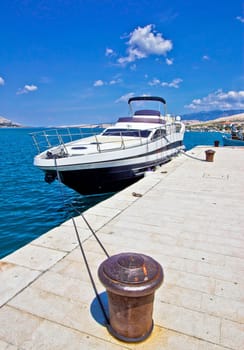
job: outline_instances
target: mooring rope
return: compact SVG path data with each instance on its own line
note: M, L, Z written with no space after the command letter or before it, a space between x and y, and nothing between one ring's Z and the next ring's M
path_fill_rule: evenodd
M80 248L87 270L91 283L100 306L105 319L107 325L109 325L109 319L107 315L101 299L95 284L94 278L93 278L85 252L82 245L76 223L75 222L74 218L72 218L72 220L75 230L76 235Z
M181 153L187 157L197 160L201 161L205 161L205 159L195 157L188 154L183 150L180 150L180 154Z
M108 326L110 323L109 319L106 312L100 296L96 287L94 279L84 250L80 237L76 223L74 218L72 216L72 221L74 228L76 236L80 249L90 280L97 299L105 319L106 324L104 325ZM90 225L84 216L82 212L79 212L70 202L70 207L76 211L83 219L87 226L106 255L108 257L110 256L109 255L99 239ZM57 174L57 178L59 183L62 200L65 207L65 205L64 194L60 175L57 164L57 159L58 158L54 157L55 166Z
M97 236L95 232L92 228L91 226L85 217L82 212L81 212L72 205L72 203L69 203L70 207L80 215L86 224L88 228L91 232L102 249L107 257L109 257L109 255L105 248ZM57 178L60 185L61 193L64 206L65 205L63 187L62 189L61 183L62 183L59 171L57 165L57 158L54 158L55 166L57 174Z

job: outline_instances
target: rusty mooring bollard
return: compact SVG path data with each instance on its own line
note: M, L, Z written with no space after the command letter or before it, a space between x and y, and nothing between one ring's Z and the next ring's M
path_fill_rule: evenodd
M220 144L219 140L215 140L214 143L214 147L219 147L219 142Z
M213 162L214 158L215 151L208 149L210 150L206 150L205 152L206 156L206 161L211 162Z
M145 340L151 334L153 327L152 315L153 311L154 292L163 283L163 270L160 264L150 257L142 254L132 253L122 253L113 256L104 261L100 266L98 271L98 275L101 281L106 288L108 297L110 325L108 327L109 332L118 339L128 342L137 342Z

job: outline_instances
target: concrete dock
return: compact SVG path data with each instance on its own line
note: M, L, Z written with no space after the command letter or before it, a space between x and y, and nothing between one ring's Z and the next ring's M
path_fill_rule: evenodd
M111 335L104 326L104 319L96 298L78 245L72 220L66 222L0 261L0 350L55 350L102 349L111 350L131 349L154 350L244 350L244 148L212 147L215 152L214 162L205 162L206 147L196 147L186 154L182 154L135 184L86 211L84 215L104 245L110 256L123 252L135 252L149 255L163 266L165 277L164 282L155 294L153 319L154 327L151 337L140 343L128 343L119 341ZM80 215L75 220L100 296L106 306L107 300L105 289L97 277L97 270L106 257Z

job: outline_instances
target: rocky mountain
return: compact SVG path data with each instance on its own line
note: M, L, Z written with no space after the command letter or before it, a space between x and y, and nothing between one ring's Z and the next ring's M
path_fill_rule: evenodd
M205 111L187 114L185 114L181 116L182 120L196 120L204 122L207 121L214 120L218 118L222 118L230 116L235 116L233 115L244 113L244 110L214 110L212 111Z
M184 121L204 122L213 121L229 120L232 121L238 120L242 121L244 117L244 110L214 110L212 111L203 111L194 113L186 114L181 115L181 119ZM0 117L0 128L7 127L22 127L22 125L18 123L12 121L8 119L1 116Z
M21 127L21 125L17 123L13 122L12 121L0 116L0 127Z
M238 113L240 114L236 114L229 116L222 117L212 120L211 121L211 122L216 123L223 122L234 123L238 123L238 122L242 124L243 124L244 120L244 113Z

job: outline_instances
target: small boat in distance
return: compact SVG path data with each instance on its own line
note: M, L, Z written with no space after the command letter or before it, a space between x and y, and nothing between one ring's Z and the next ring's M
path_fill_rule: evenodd
M174 156L184 149L183 140L185 128L179 117L172 117L166 114L166 102L162 97L144 96L130 98L128 102L131 112L131 117L119 118L115 124L104 129L97 127L88 130L94 134L88 135L83 128L78 128L79 133L71 133L71 128L54 130L46 130L31 134L39 153L34 159L34 165L44 171L46 181L51 182L58 179L67 186L82 194L94 194L118 191L133 183L144 176L147 171L152 170L168 161ZM141 109L142 105L153 104L157 103L157 109ZM139 105L140 109L135 109L135 105ZM164 106L164 114L160 111ZM81 137L80 131L84 131Z
M222 136L223 141L223 145L226 146L244 146L244 135L243 130L238 130L235 124L234 123L231 127L231 132L230 137L229 137L225 135Z

